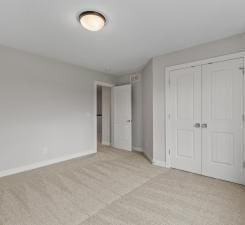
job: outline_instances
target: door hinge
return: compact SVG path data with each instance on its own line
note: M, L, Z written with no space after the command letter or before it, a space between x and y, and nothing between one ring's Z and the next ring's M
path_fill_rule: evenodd
M169 157L171 153L170 147L169 150Z
M245 114L242 115L242 120L245 121Z
M170 114L171 113L168 113L168 117L169 121L171 117Z
M170 87L171 81L169 77L168 82L169 87Z
M242 70L243 76L245 72L245 68L243 67L239 67L239 70Z
M243 161L243 168L245 168L245 161Z

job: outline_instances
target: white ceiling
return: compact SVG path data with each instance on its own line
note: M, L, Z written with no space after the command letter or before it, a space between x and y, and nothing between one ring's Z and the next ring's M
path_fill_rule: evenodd
M62 61L117 75L136 72L140 70L151 57L233 35L245 31L245 0L240 0L0 0L0 44L58 59ZM102 31L96 33L87 31L81 27L77 20L79 13L85 10L97 10L103 13L108 19L108 23Z

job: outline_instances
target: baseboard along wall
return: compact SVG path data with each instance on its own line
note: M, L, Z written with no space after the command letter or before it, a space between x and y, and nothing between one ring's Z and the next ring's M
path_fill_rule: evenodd
M88 152L78 153L74 154L57 158L48 160L35 163L23 166L20 167L7 170L0 171L0 177L3 177L12 175L39 168L54 164L77 158L88 155L96 153L95 151L86 151Z

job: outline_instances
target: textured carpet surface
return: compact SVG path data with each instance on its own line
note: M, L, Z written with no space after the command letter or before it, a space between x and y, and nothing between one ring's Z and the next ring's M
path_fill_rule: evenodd
M0 225L245 225L245 190L243 186L172 169L166 169L153 166L139 153L116 150L111 148L101 147L100 151L96 154L23 173L8 177L0 178Z

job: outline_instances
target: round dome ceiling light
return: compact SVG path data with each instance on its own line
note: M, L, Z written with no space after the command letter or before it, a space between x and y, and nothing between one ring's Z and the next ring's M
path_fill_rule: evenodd
M105 25L106 23L106 19L101 13L93 11L84 11L86 12L82 12L79 17L80 22L84 28L90 31L98 31L102 29Z

